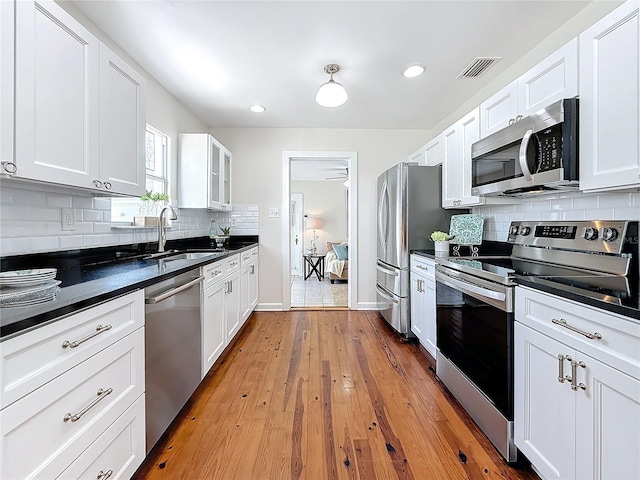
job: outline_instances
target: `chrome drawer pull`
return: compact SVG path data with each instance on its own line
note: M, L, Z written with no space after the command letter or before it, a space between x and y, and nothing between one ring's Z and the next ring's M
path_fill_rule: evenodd
M75 422L78 420L86 413L98 403L108 395L114 391L111 387L106 390L100 389L97 392L98 397L85 407L79 412L73 415L70 413L66 414L63 419L66 422L70 420L71 422Z
M94 180L93 182L95 186L95 187L99 188L103 188L103 182L99 180Z
M586 368L586 364L583 361L577 362L574 360L571 361L572 371L571 390L576 391L579 389L586 390L586 384L582 383L577 384L577 367Z
M103 327L102 325L97 325L96 332L92 333L89 335L79 340L71 342L67 340L62 343L62 348L75 348L94 337L111 329L112 325L109 324Z
M564 381L572 381L572 377L568 376L569 375L564 376L563 364L564 366L564 360L571 361L572 361L572 357L568 355L566 355L558 354L558 360L559 364L558 369L558 379L559 383L564 383Z
M112 471L111 469L106 472L103 472L102 469L99 473L98 471L97 478L99 480L105 480L109 478L113 473L113 469Z
M552 319L552 323L568 329L584 336L590 339L601 339L602 337L601 333L595 332L592 334L581 330L568 324L566 320L561 318L562 319L556 319Z

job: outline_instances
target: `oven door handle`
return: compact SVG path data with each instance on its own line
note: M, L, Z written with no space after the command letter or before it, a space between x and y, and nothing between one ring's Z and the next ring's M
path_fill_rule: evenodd
M465 293L471 293L503 302L506 300L505 294L500 292L496 292L464 280L455 279L441 272L436 272L436 280L441 282L453 288L455 288Z

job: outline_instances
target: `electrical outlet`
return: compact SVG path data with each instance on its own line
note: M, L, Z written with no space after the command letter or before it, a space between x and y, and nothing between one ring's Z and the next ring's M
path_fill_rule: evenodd
M62 231L68 231L75 230L75 221L74 210L71 208L62 208Z
M273 208L269 208L269 218L278 218L279 216L279 209L276 207L271 207Z
M236 226L237 222L237 219L235 217L231 217L231 226Z

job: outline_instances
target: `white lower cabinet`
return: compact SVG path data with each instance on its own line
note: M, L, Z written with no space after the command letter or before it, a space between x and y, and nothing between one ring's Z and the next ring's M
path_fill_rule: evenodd
M515 360L515 443L544 479L640 479L640 437L637 432L640 425L640 325L623 317L518 286L516 290Z
M144 330L140 328L73 367L19 400L6 407L0 412L1 454L0 478L56 478L111 426L144 392ZM138 452L144 452L144 422L138 422L136 430L131 432L129 439ZM142 461L142 455L137 455L135 464L130 465L134 470Z
M256 247L240 254L231 256L223 260L217 261L202 267L202 274L205 278L202 293L202 369L201 374L203 378L238 332L257 304L257 280L258 248Z
M435 269L435 262L422 256L411 255L411 330L416 336L428 352L435 358L436 356L436 314Z

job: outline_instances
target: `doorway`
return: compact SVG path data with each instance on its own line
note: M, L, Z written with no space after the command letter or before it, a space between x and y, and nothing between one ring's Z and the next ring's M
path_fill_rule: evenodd
M297 166L303 166L302 170L308 180L313 172L321 177L317 179L338 182L343 191L345 201L346 231L339 233L333 232L330 238L321 236L322 230L312 234L321 238L317 245L320 256L326 252L326 241L344 242L345 238L348 245L348 280L338 282L347 288L347 307L355 310L357 285L357 152L346 152L292 151L283 153L283 210L282 214L283 252L283 310L289 310L292 306L292 286L294 278L303 283L305 289L313 286L307 284L312 278L304 279L304 266L301 277L292 276L296 259L292 240L294 236L293 203L292 192L291 186L292 178L292 167L298 172ZM302 229L303 249L309 244L311 231ZM329 289L328 272L325 272L326 288ZM315 283L322 282L314 272Z

